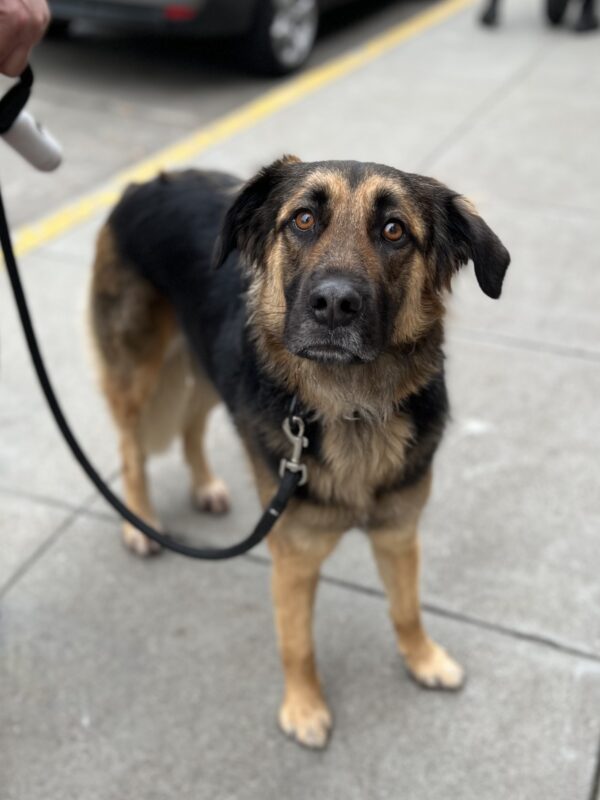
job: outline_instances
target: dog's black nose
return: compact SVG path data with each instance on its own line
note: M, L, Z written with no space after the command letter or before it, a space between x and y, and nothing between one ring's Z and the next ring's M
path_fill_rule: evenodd
M309 297L309 305L314 317L320 324L327 325L331 329L349 324L358 316L363 304L363 299L350 280L342 276L330 276L321 280L311 291Z

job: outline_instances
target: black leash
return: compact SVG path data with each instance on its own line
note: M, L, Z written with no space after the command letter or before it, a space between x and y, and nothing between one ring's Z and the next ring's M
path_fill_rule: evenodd
M10 129L28 101L33 83L33 73L31 67L28 65L20 76L20 80L10 88L0 100L0 135L4 134Z
M170 535L158 531L130 510L105 482L90 461L76 439L55 394L40 351L14 253L8 224L0 190L0 242L20 319L34 368L52 415L71 452L98 491L120 516L148 537L165 548L188 557L203 560L222 560L241 555L257 545L266 537L286 507L297 487L306 481L306 466L300 462L303 449L309 444L304 434L305 422L295 397L283 424L284 431L292 446L291 459L282 459L280 466L280 482L278 490L249 536L235 545L222 548L188 546ZM25 73L25 85L20 93L15 91L10 97L10 115L17 115L27 99L33 78L30 68ZM2 116L2 99L0 103L0 120Z

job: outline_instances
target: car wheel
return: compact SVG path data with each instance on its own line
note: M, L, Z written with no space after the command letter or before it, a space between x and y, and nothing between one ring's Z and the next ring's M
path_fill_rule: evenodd
M563 19L569 0L547 0L547 16L552 25L559 25Z
M318 26L318 0L259 0L255 22L249 37L248 46L251 67L262 74L281 75L294 71L303 65L311 53L316 37Z

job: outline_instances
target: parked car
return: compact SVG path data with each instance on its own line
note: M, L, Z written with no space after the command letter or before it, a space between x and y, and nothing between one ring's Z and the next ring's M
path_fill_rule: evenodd
M296 70L306 62L315 42L320 12L343 3L348 0L50 0L54 31L65 32L72 20L89 20L138 29L183 33L201 37L237 36L243 38L245 51L253 68L262 73L283 74Z

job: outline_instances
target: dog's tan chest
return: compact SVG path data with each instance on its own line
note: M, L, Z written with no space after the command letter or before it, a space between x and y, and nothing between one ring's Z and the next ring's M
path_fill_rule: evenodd
M403 415L397 415L385 422L369 422L362 420L339 420L323 424L320 460L311 459L309 466L309 483L311 492L324 502L345 506L361 518L369 516L375 502L378 490L394 482L401 474L405 464L407 448L413 439L413 428L409 419Z

